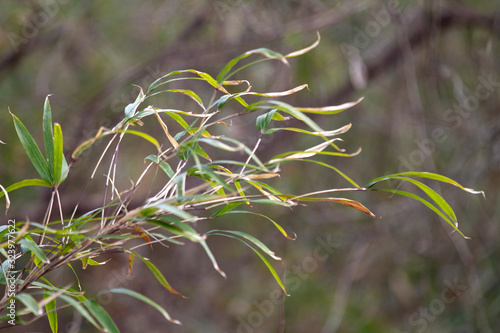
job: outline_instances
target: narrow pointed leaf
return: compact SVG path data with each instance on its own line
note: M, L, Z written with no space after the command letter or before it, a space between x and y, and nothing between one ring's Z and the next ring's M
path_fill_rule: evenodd
M212 217L216 217L228 213L241 204L243 203L241 202L232 202L224 205L223 208L218 211L212 215Z
M52 299L51 301L46 304L45 305L45 309L47 314L47 318L49 322L49 325L51 329L52 333L57 333L58 331L58 318L56 308L56 299ZM44 290L43 293L44 299L50 298L49 297L53 294Z
M364 98L361 98L357 100L357 101L345 103L337 106L331 106L314 108L302 107L296 107L296 109L302 112L307 113L312 113L328 115L339 113L356 105L361 102Z
M258 54L262 55L269 59L280 59L283 63L288 64L288 63L285 57L279 53L266 48L259 48L252 50L248 51L241 55L233 59L229 62L227 64L220 72L217 77L216 83L221 84L228 79L232 75L227 75L235 65L241 60L251 55Z
M60 298L70 305L76 310L88 321L95 327L100 331L103 331L103 328L98 324L94 318L80 302L74 298L65 294L63 294L58 297Z
M176 207L165 203L163 202L158 202L160 203L156 203L151 207L155 207L160 209L164 211L175 215L187 221L195 222L196 221L196 217L187 212Z
M154 111L158 121L162 128L167 138L174 148L177 148L179 145L177 141L172 137L168 130L168 128L166 124L165 124L160 116L157 111L153 108Z
M261 132L264 132L267 128L269 126L270 122L273 117L276 110L272 110L267 113L264 114L257 117L256 121L256 125L257 129Z
M416 180L410 178L404 177L392 177L395 179L406 181L412 183L418 187L423 191L442 209L444 213L448 215L453 222L457 223L457 218L453 210L449 204L435 191L426 185Z
M281 280L279 276L272 265L269 262L261 253L252 246L249 244L244 240L240 238L228 235L225 236L228 237L236 239L243 243L254 251L261 259L265 264L279 285L287 296L289 296L284 285Z
M447 183L455 186L467 192L474 194L482 194L484 198L484 191L478 191L468 188L464 187L457 182L447 177L438 174L426 172L404 172L402 173L398 173L377 178L371 181L366 187L369 188L376 184L376 183L381 181L390 179L395 176L413 176L425 178L439 181Z
M372 217L377 219L381 218L377 216L366 207L359 202L354 200L343 198L330 198L332 197L324 198L312 198L302 197L298 199L293 199L291 200L308 201L327 201L339 203L353 208L371 216Z
M125 133L135 135L140 137L148 141L154 145L158 150L160 150L160 146L158 141L153 137L152 136L142 132L133 130L117 130L113 132L116 133Z
M134 102L129 104L125 107L124 112L126 117L130 117L134 116L136 112L139 105L144 101L145 97L143 90L139 86L140 91Z
M247 233L239 231L227 230L212 230L206 233L209 234L225 236L230 235L236 236L247 240L251 242L261 249L262 251L271 257L276 260L281 260L281 258L277 256L276 256L275 252L271 251L267 246L255 237Z
M273 128L266 130L264 134L269 134L273 133L277 131L283 130L297 132L310 135L316 136L320 136L329 137L334 136L345 133L346 132L351 128L351 124L342 127L336 130L328 131L317 132L313 132L297 128L289 128L285 127L277 128Z
M45 263L50 263L50 262L43 251L39 248L37 244L31 240L24 238L20 240L19 239L19 244L26 246L38 259Z
M292 160L305 158L313 156L322 151L327 147L333 142L339 140L339 138L334 138L310 148L309 148L302 152L293 153L285 157L281 158L274 158L269 161L268 164L273 164L281 162L288 160Z
M28 310L36 316L40 316L43 312L41 308L39 307L38 303L34 297L30 295L25 293L22 293L17 295L16 294L15 298L22 302L27 308Z
M289 295L286 290L286 289L279 276L275 270L265 257L258 251L252 247L250 246L252 249L261 259L266 265L269 270L279 285L282 289L285 294L285 295L289 296Z
M284 237L291 240L295 240L296 237L294 236L293 238L289 236L285 230L276 222L272 219L265 215L249 211L240 211L242 210L236 211L233 210L226 213L227 214L249 214L259 216L266 219L272 223L273 223L276 228L282 233Z
M44 105L42 126L43 128L43 132L45 151L48 162L49 171L51 174L54 169L54 159L55 161L54 154L54 134L52 130L52 121L51 108L49 100L50 95L46 97ZM52 178L54 175L52 174Z
M222 277L227 278L227 277L224 271L221 270L215 258L210 249L204 240L203 240L199 242L201 243L200 244L204 249L208 256L211 261L214 268Z
M50 187L52 186L48 181L39 179L27 179L20 181L11 185L5 189L6 192L10 192L18 189L21 188L29 186L37 186ZM4 196L4 191L0 191L0 198Z
M54 183L54 185L59 185L60 181L62 177L63 161L64 157L63 150L63 136L62 132L61 127L57 122L54 126L54 142L53 140L54 145L53 160L53 170L52 174Z
M428 201L412 193L404 191L399 190L387 189L380 189L380 191L383 191L391 193L409 197L414 199L422 203L442 218L456 231L463 237L466 239L470 239L470 237L465 236L457 227L456 223L453 222L446 216L436 207Z
M134 225L134 229L144 241L147 245L148 244L151 249L153 249L151 242L151 240L147 233L143 232L145 231L140 228L141 227L135 226Z
M203 103L201 99L195 92L191 90L177 89L169 89L171 90L167 90L167 92L174 92L186 95L188 96L204 109L205 109Z
M320 35L318 31L317 34L317 40L311 45L307 47L300 50L295 51L285 55L285 59L286 58L296 57L304 54L315 48L320 42Z
M141 256L137 253L130 250L128 251L132 253L132 254L142 260L160 283L163 286L170 292L174 294L181 295L182 297L182 294L177 291L173 288L171 286L163 275L155 265L145 258Z
M159 304L155 302L143 295L134 291L128 289L122 288L115 288L108 291L111 291L109 292L124 294L135 298L151 306L157 310L169 321L175 324L181 324L180 321L172 319L168 313L168 312L163 309Z
M317 164L321 166L329 168L335 171L350 183L356 187L359 188L361 188L361 186L359 185L349 177L337 168L335 167L320 161L313 160L307 159L302 159L297 161L308 162L309 162Z
M100 306L97 302L88 300L83 303L90 312L97 320L102 327L109 333L120 333L118 328L112 319L104 308Z
M22 145L28 156L31 162L41 177L43 179L52 184L52 178L49 169L48 165L36 143L29 132L20 120L16 116L12 114L13 119L15 128Z

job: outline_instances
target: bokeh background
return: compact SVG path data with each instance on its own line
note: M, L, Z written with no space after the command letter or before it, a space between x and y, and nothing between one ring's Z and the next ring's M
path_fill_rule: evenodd
M106 1L44 0L36 1L2 1L0 8L0 139L7 144L0 146L0 184L5 185L36 176L16 137L8 108L41 140L41 117L44 98L50 93L54 120L62 124L67 155L82 141L94 135L100 126L111 126L121 119L124 107L136 98L137 85L146 88L154 79L173 70L192 68L216 75L228 60L252 48L267 47L284 54L311 44L319 31L322 43L310 53L290 61L291 67L272 61L240 74L252 82L255 91L280 91L306 82L310 88L286 100L293 104L307 106L335 105L365 97L361 105L333 117L314 118L327 130L353 123L353 128L342 137L349 152L362 146L363 152L353 159L324 158L361 184L381 175L410 170L435 172L451 177L465 186L485 191L487 200L452 187L431 183L454 207L462 231L472 239L465 240L419 202L379 192L352 194L383 219L377 220L344 206L316 204L291 210L266 207L262 210L298 236L294 242L283 238L270 224L254 219L219 219L218 225L244 230L258 236L285 260L273 263L292 293L282 301L277 284L259 258L246 247L222 238L209 242L228 278L219 276L200 247L191 244L141 251L160 267L173 286L189 298L184 299L166 292L139 262L127 278L127 257L116 255L106 266L83 269L74 265L88 297L104 289L124 287L139 291L165 307L183 326L167 323L158 312L127 296L103 296L98 299L124 332L280 332L371 332L496 332L500 324L500 205L500 6L496 0L432 1L236 0ZM298 163L284 166L285 182L277 183L283 190L301 193L319 189L350 186L338 175ZM7 218L41 220L48 198L44 190L22 190L12 194L12 205ZM68 212L86 184L91 167L104 147L98 145L74 164L71 175L62 189ZM146 152L134 141L120 153L124 187L139 174ZM60 332L92 332L96 331L72 309L62 309L60 317ZM298 137L273 136L265 140L261 154L307 145ZM104 169L87 194L82 210L99 205ZM258 139L254 124L241 122L235 135L250 144ZM27 327L18 327L11 332L49 332L45 318ZM63 270L52 276L62 284L76 281L72 272ZM182 100L162 100L163 106L186 107Z

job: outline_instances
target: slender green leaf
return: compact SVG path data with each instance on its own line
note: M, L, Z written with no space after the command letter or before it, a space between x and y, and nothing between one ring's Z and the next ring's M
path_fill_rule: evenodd
M155 90L160 86L165 84L171 82L170 80L168 81L160 82L163 80L168 77L180 74L191 73L198 75L200 79L210 84L212 87L217 88L218 84L216 80L208 74L206 73L191 69L187 69L189 70L181 70L173 71L161 77L156 80L149 86L148 91L151 92ZM194 78L181 78L184 79L196 79ZM153 95L148 95L151 96Z
M228 213L241 204L243 203L238 201L236 202L231 202L224 205L223 208L218 211L211 216L214 217L215 217Z
M86 309L81 303L80 301L76 300L72 297L65 294L63 294L58 297L60 298L70 305L76 310L88 321L95 327L101 331L103 331L103 327L102 327L98 324L94 318Z
M89 300L83 302L84 305L97 320L102 327L109 333L120 333L118 328L112 319L104 308L100 306L97 302Z
M18 189L21 188L29 186L35 186L52 187L52 186L48 181L39 179L27 179L20 181L11 185L5 189L6 192L10 192ZM4 196L4 192L2 190L0 193L0 198Z
M263 133L267 128L269 126L270 122L274 115L274 113L277 111L274 109L264 114L257 117L256 122L256 126L259 131Z
M300 159L296 161L298 161L309 162L317 164L321 166L329 168L333 170L343 177L346 180L353 185L358 188L361 188L361 186L359 185L337 168L335 167L320 161L313 160L307 159Z
M258 54L262 55L269 59L280 59L283 63L288 64L285 57L279 53L266 48L259 48L252 50L248 51L241 55L233 59L229 62L226 65L217 76L217 83L222 84L226 80L233 74L237 71L235 71L228 75L232 68L241 60L251 55Z
M38 259L45 263L49 263L50 262L43 251L41 250L35 242L26 238L23 238L19 240L19 244L26 246Z
M211 138L200 138L199 141L200 142L206 143L216 148L227 151L233 152L240 151L243 149L244 145L241 143L236 145L235 147L233 146L228 145L224 143L219 140Z
M62 289L66 295L70 295L76 297L82 293L78 292L77 292L70 288L65 290L61 288L56 287L51 283L43 276L39 278L46 283L42 283L38 281L33 281L32 285L41 288L45 290L50 290L56 293L60 293Z
M153 264L148 260L137 253L131 250L126 250L129 252L134 256L137 257L143 261L157 279L161 284L163 286L169 291L174 294L181 295L182 297L182 294L177 291L168 283L166 279L163 275L154 264Z
M305 130L298 128L292 128L286 127L276 128L272 128L265 131L264 134L271 134L277 131L285 130L288 131L297 132L309 135L329 137L345 133L346 132L350 129L352 125L348 124L336 130L319 132L313 132Z
M23 124L15 115L11 114L13 118L15 128L22 145L28 156L32 164L35 168L42 179L46 180L47 182L52 183L52 178L47 163L42 154L36 143L29 132Z
M204 249L208 256L211 261L214 268L221 276L225 278L227 277L225 273L220 269L216 260L213 254L204 240L201 240L199 243Z
M293 240L297 237L294 235L294 238L290 237L284 229L276 222L272 219L265 215L254 212L248 211L240 211L242 210L235 211L233 210L226 213L227 214L250 214L262 217L266 219L275 225L275 227L288 239Z
M126 117L130 117L134 116L139 105L144 101L145 97L143 90L140 87L140 91L134 102L129 104L125 107L124 112Z
M467 239L471 239L470 238L464 235L457 227L456 223L453 222L446 216L437 208L429 202L426 200L412 193L404 191L399 190L387 189L382 189L374 191L383 191L391 193L409 197L414 199L422 203L442 218L456 231L463 237Z
M281 280L279 276L273 267L265 257L257 250L252 246L249 244L244 240L238 237L236 237L229 235L223 235L226 237L233 238L238 240L243 243L254 251L261 259L265 264L279 285L287 296L289 296L289 295L286 290L284 285Z
M166 92L173 92L183 94L188 96L192 99L199 105L204 109L205 109L203 103L201 99L195 92L191 90L177 89L169 89L171 90L166 90Z
M206 235L213 234L224 236L228 236L226 235L228 234L242 238L247 240L251 242L261 249L262 251L271 257L276 260L281 260L281 258L277 256L276 256L275 252L271 251L267 246L255 237L247 233L239 231L227 230L210 230Z
M211 179L216 181L217 182L222 186L229 191L231 191L233 190L222 177L215 173L212 169L205 165L201 165L201 171L207 174Z
M108 291L110 292L124 294L135 298L151 306L157 310L169 321L175 324L181 324L180 321L172 319L168 313L158 304L145 296L141 294L131 290L123 288L115 288Z
M195 153L200 156L208 160L208 161L212 161L208 154L206 152L200 145L196 144L194 150Z
M151 235L156 236L154 237L160 238L167 241L177 245L184 245L184 243L178 240L171 237L169 237L159 233L156 233L152 232Z
M133 130L117 130L113 132L116 133L123 133L132 134L140 137L148 141L154 145L158 150L160 150L160 146L157 140L153 137L145 133Z
M410 182L417 186L429 196L443 211L443 212L447 214L453 222L457 223L457 218L453 210L449 204L435 191L428 186L416 180L410 178L404 177L394 177L392 178L405 181Z
M168 163L167 162L161 161L160 157L157 155L150 155L146 157L145 160L149 160L153 162L159 166L167 175L170 179L175 173Z
M67 163L66 159L63 154L62 158L62 162L61 175L60 183L64 182L66 179L69 172L69 167Z
M175 173L171 167L167 162L161 162L159 165L160 168L164 171L167 176L171 178L173 177Z
M158 216L155 218L150 218L146 219L147 222L158 226L176 235L182 236L194 242L201 242L202 238L196 231L187 224L179 221L169 216Z
M36 316L39 316L43 314L43 312L38 303L34 297L28 294L24 293L20 293L15 296L16 299L20 301L26 306L28 310Z
M192 222L196 221L197 218L189 213L174 206L165 203L160 201L160 202L155 203L150 207L155 207L166 212L173 214L187 221L191 221Z
M149 160L155 163L155 164L159 164L161 162L161 158L157 155L151 154L152 155L148 155L144 160L144 161Z
M258 251L249 245L247 244L261 259L266 265L273 276L284 292L288 297L289 295L286 290L286 289L279 276L275 270L265 257ZM245 244L247 243L245 242L244 242Z
M402 173L398 173L377 178L373 180L365 187L369 188L373 186L377 183L386 180L388 180L395 176L413 176L425 178L439 181L447 183L455 186L467 192L474 194L482 194L484 198L484 191L478 191L468 188L464 187L457 182L447 177L438 174L427 172L404 172Z
M45 100L43 114L43 131L45 150L46 156L48 160L49 171L54 179L54 176L52 173L54 169L54 134L52 130L52 121L51 108L49 100L49 94Z
M63 161L64 157L63 150L63 136L62 132L61 127L58 123L54 123L54 139L53 143L54 149L52 176L53 176L54 185L59 185L60 181L62 177Z
M52 299L51 301L45 304L45 308L47 315L47 316L52 333L57 333L58 331L58 318L56 308L57 307L56 303L56 299ZM45 290L43 292L44 299L46 299L53 295L52 294Z
M385 178L378 181L393 179L396 180L400 180L409 182L419 187L423 191L431 198L454 223L458 222L457 221L456 215L451 207L438 193L426 185L418 181L411 178L392 175L391 176L383 177ZM373 186L374 182L373 182L368 185Z

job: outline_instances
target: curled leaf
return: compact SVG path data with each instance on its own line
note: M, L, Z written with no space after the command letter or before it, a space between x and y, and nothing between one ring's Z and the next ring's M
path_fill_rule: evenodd
M319 43L321 38L319 32L317 32L317 39L313 44L308 47L290 53L286 55L285 54L285 58L289 58L299 56L304 54L315 48Z
M292 154L282 158L278 158L270 160L268 163L271 164L277 163L289 160L292 160L305 158L313 156L322 151L333 142L335 141L342 140L338 138L334 138L334 139L329 140L310 148L305 150L305 151Z
M343 198L333 198L329 197L325 198L307 198L303 197L299 199L295 199L295 200L304 201L327 201L339 203L353 208L373 217L374 218L379 219L381 218L377 216L366 207L364 205L357 201L349 199Z
M302 112L306 113L327 114L335 114L343 111L356 105L364 99L360 97L357 101L345 103L337 106L331 106L314 108L302 107L296 107L296 109Z

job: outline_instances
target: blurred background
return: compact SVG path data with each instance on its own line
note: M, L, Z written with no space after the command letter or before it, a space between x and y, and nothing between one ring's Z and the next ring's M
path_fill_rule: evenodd
M449 225L417 201L380 192L356 193L348 197L362 202L383 219L377 220L344 206L320 203L293 209L261 208L298 239L288 241L270 224L260 220L221 218L214 225L251 232L284 259L273 263L292 294L282 301L278 285L260 259L242 244L223 238L208 241L228 277L225 281L212 267L202 248L189 243L184 246L141 248L142 254L152 259L171 283L187 300L167 292L140 262L127 278L127 256L116 254L106 266L85 269L73 264L89 297L104 289L123 287L139 291L165 307L183 326L172 325L153 309L124 295L104 295L98 298L123 332L279 332L284 326L284 332L496 332L500 324L500 207L499 203L500 170L500 6L496 0L431 1L237 0L105 1L43 0L35 1L2 1L0 12L0 141L0 184L5 186L36 175L17 139L8 110L16 114L40 141L43 100L50 93L54 120L62 125L67 156L85 139L92 137L100 126L111 127L122 118L124 107L136 98L138 85L145 88L155 79L173 70L192 68L216 75L228 60L248 50L264 46L284 54L311 45L319 31L322 43L308 54L290 60L291 67L271 61L240 73L237 79L249 79L255 91L281 91L307 82L309 89L285 100L299 106L335 105L365 97L361 104L339 115L313 118L326 130L353 123L341 146L352 152L362 146L363 152L355 158L324 158L362 185L379 176L409 170L438 172L468 187L485 191L487 200L454 187L430 183L446 198L455 211L467 240L452 232ZM272 183L286 192L303 193L319 189L350 186L336 174L299 163L283 165L283 182ZM63 188L63 205L68 213L89 179L91 169L105 145L97 145L75 163ZM13 192L7 218L41 220L49 198L45 191L36 189ZM148 152L134 142L120 152L124 189L139 175ZM283 149L310 147L300 136L266 138L259 153L269 157ZM69 308L60 313L60 332L95 332L94 328ZM88 191L82 210L95 208L101 199L104 168ZM235 136L252 146L258 138L254 123L241 121ZM11 332L49 332L46 318ZM157 106L190 109L181 98L160 99ZM72 272L63 270L51 277L63 284L75 281ZM213 226L199 225L200 232Z

